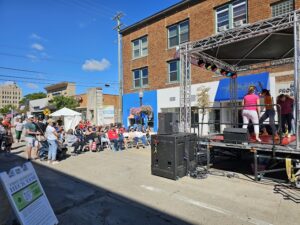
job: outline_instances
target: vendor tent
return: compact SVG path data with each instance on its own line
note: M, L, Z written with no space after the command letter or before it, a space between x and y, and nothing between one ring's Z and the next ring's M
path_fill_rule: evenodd
M62 118L64 122L64 128L66 131L70 129L74 129L76 125L80 122L82 118L81 117L81 113L75 111L67 108L63 108L59 110L49 115L54 118L57 117L62 117Z

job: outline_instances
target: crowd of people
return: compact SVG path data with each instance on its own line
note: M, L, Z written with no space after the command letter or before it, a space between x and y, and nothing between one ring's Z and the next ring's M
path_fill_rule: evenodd
M30 115L22 121L22 118L17 117L12 125L10 116L0 120L0 146L3 146L4 151L9 154L14 141L11 129L13 126L15 129L15 136L16 142L20 142L22 137L22 133L24 133L24 139L26 143L26 153L28 161L40 158L45 152L44 148L46 143L47 159L48 163L54 164L58 164L58 153L64 149L71 150L72 155L76 156L81 153L88 151L100 151L106 148L115 151L119 151L134 147L137 148L144 148L150 144L151 132L151 128L140 125L133 126L127 129L121 124L112 124L108 126L94 126L88 121L80 121L74 130L72 129L65 131L60 120L56 121L52 119L45 120L40 117L35 117Z
M256 93L256 90L255 86L249 86L248 93L244 96L242 104L243 104L243 109L242 113L243 121L243 128L247 128L250 120L254 127L254 131L257 142L261 142L261 139L259 137L261 129L263 131L261 135L268 135L268 134L263 124L269 118L269 123L272 130L272 134L276 140L280 138L277 131L275 123L275 114L276 116L275 107L278 114L278 121L280 121L281 127L277 128L281 130L281 134L285 137L290 137L292 133L293 108L294 104L294 100L291 96L284 94L279 95L276 100L276 107L274 100L271 95L269 90L265 89L262 90L259 97ZM262 108L264 111L263 115L260 117ZM264 99L262 105L260 96Z

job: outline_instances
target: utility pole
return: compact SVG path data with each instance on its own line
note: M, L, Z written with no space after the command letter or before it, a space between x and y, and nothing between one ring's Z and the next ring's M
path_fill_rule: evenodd
M118 120L121 124L122 122L122 115L123 99L122 101L123 93L123 87L122 68L122 61L121 40L121 36L120 31L123 24L121 22L121 18L125 15L121 12L119 12L114 16L113 20L117 22L117 26L113 29L116 30L118 33L118 70L119 88L119 107Z

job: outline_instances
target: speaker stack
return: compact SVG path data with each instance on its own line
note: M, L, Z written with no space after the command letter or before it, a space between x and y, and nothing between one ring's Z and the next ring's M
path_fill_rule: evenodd
M187 175L189 171L195 170L196 164L196 159L195 154L196 148L197 138L196 134L186 133L179 133L179 115L176 113L159 113L159 124L158 135L151 135L151 171L152 175L156 175L162 177L171 179L176 180Z

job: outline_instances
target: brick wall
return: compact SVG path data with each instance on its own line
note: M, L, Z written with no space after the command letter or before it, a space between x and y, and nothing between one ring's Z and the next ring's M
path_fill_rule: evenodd
M227 0L208 0L206 1L201 1L197 4L182 10L174 14L158 20L128 34L123 35L123 66L124 88L124 93L137 92L138 90L133 89L133 79L132 70L144 67L148 67L149 78L149 85L148 90L152 90L175 86L180 84L172 84L168 83L168 66L167 61L173 59L175 53L175 49L168 49L167 30L167 26L177 23L186 19L189 19L190 23L190 41L198 40L215 34L215 12L214 8L230 1ZM278 1L271 0L248 0L248 22L251 23L271 17L271 9L270 4ZM148 56L141 58L132 60L132 42L131 41L148 34ZM205 70L195 66L192 66L192 83L202 83L216 80L218 78L213 78L214 73ZM292 69L292 65L287 65L276 68L267 69L270 72L278 72ZM300 8L300 0L295 0L295 7ZM267 71L266 69L262 70L257 70L253 72Z

